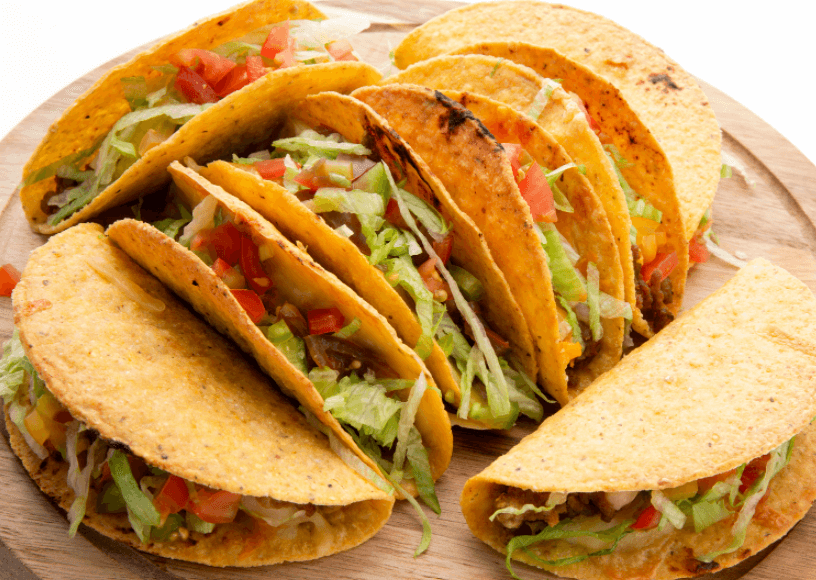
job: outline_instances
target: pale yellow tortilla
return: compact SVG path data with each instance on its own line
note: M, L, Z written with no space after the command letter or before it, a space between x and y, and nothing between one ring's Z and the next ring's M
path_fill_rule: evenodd
M473 533L500 551L511 537L498 523L490 524L486 518L495 510L494 499L503 485L536 491L588 492L665 489L728 471L766 453L798 434L791 464L773 480L766 515L752 522L744 549L716 560L730 566L779 538L803 516L816 496L814 434L809 424L816 413L816 330L811 323L816 313L816 299L807 287L784 271L759 258L740 271L734 279L631 354L587 389L584 394L465 485L462 497L463 512ZM730 544L731 520L726 520L693 537L686 531L664 535L652 534L645 551L627 547L609 556L593 558L577 565L552 571L582 578L600 578L610 570L641 566L644 577L673 578L678 575L670 570L675 558L708 553ZM544 558L553 556L546 546L531 550ZM531 562L518 551L518 558Z
M649 338L654 333L637 304L635 268L629 235L631 222L624 194L614 169L597 136L591 129L585 116L571 97L558 83L540 76L533 70L512 60L515 54L507 54L507 45L503 43L486 43L478 46L463 49L485 52L503 51L504 56L491 56L483 54L442 55L413 64L403 71L384 79L381 84L415 84L435 89L462 91L481 94L511 106L521 112L528 114L542 91L550 91L535 122L556 138L574 162L585 167L587 178L603 204L618 251L623 272L624 294L633 311L632 328L640 334ZM682 301L685 274L679 269L672 277L673 287L677 287L672 313L676 314ZM679 220L668 220L667 238L681 240L683 235ZM676 214L676 206L668 206Z
M221 566L242 566L308 559L350 548L373 535L387 521L393 500L357 474L331 451L328 440L311 426L260 371L183 305L166 288L111 244L99 225L83 224L68 230L34 251L13 294L14 316L24 350L48 388L75 417L99 432L101 437L124 444L150 464L211 488L294 503L344 506L325 534L302 526L294 543L268 536L257 550L241 560L237 559L251 533L246 521L225 526L212 536L193 534L191 540L140 545L125 515L94 514L92 497L85 523L104 534L156 554ZM41 463L6 417L13 448L39 486L67 510L74 498L66 483L67 463L56 455ZM122 280L165 304L163 312L152 311L127 296L119 286L100 274L91 264L103 264Z
M170 166L173 178L181 189L193 189L217 198L221 208L233 217L236 227L258 245L268 248L271 254L267 271L278 294L303 311L320 308L337 307L347 320L360 319L362 327L354 334L353 341L371 350L402 378L414 380L424 373L429 386L421 400L415 422L428 452L433 479L437 480L448 467L452 452L452 434L449 420L432 378L415 353L402 343L384 318L346 286L285 238L268 222L248 206L194 172L177 163ZM131 256L181 296L223 333L233 338L242 349L253 355L264 370L284 387L324 424L375 473L380 473L379 468L358 446L332 415L323 409L323 399L310 380L289 362L286 358L252 321L219 277L194 254L150 225L133 220L120 220L107 229L111 238ZM395 394L406 400L410 390L404 389ZM415 494L414 482L407 482L406 490Z
M711 205L718 185L721 165L721 132L709 101L692 76L662 51L645 40L606 18L563 5L531 1L504 1L470 5L446 13L413 30L395 50L395 64L401 68L436 55L451 52L475 43L496 41L523 42L554 49L571 59L587 67L617 87L634 112L653 133L665 152L674 175L674 184L680 204L686 241L691 238L707 208ZM585 95L565 84L565 88Z
M378 80L382 76L372 66L358 62L334 62L278 70L226 97L186 123L165 142L150 149L115 181L102 190L92 202L54 226L47 224L48 216L41 207L42 202L55 187L55 178L46 179L21 188L20 195L23 208L32 228L39 233L52 234L160 187L170 181L166 169L171 162L193 154L202 163L233 151L239 143L254 141L266 136L281 119L268 113L263 103L272 101L284 106L288 102L296 102L307 94L328 90L347 92ZM211 49L263 26L288 19L321 19L326 17L317 8L302 0L256 0L209 18L136 56L129 62L113 68L72 105L49 129L48 133L24 167L23 182L39 170L67 156L84 150L103 137L130 108L123 94L120 79L135 76L151 77L158 74L152 67L168 64L170 56L184 48Z

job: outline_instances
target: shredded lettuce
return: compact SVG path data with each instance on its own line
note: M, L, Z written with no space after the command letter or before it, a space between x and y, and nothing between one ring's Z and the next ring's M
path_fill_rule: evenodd
M177 203L176 205L182 217L177 219L171 218L167 218L154 223L152 225L170 237L174 239L178 236L180 230L192 221L192 214L183 204Z
M266 328L265 333L270 342L276 346L292 365L300 371L304 375L308 374L308 370L305 345L303 340L293 334L284 320L281 320L276 323Z
M273 147L293 153L309 154L316 154L333 160L341 153L368 156L372 151L362 145L341 141L339 134L333 134L329 136L324 136L312 130L306 130L296 137L279 139L271 143Z
M587 266L587 304L589 308L589 322L593 340L598 341L603 335L603 328L600 322L600 308L599 304L600 298L600 290L599 286L600 278L599 272L597 266L591 262Z
M117 449L108 457L108 462L113 479L120 490L128 508L128 513L141 523L147 526L160 526L160 515L150 500L139 487L133 475L125 453Z
M403 219L420 242L427 254L432 258L436 258L436 266L439 273L445 280L450 288L455 303L460 313L472 328L476 343L483 354L492 377L485 385L487 389L488 402L493 416L498 419L510 416L513 412L513 408L510 402L508 387L497 356L485 332L482 324L467 302L452 276L443 265L442 261L428 240L419 229L413 216L402 196L402 192L395 184L390 171L386 166L388 180L392 190L391 194L397 201L400 213Z
M651 493L651 504L677 529L682 529L686 521L686 516L661 490L653 490Z
M547 241L543 246L548 258L548 265L552 275L553 288L557 294L572 302L584 302L587 298L587 287L570 261L555 227L542 221L537 226Z
M746 492L743 504L736 521L732 528L732 542L724 549L706 554L697 558L703 562L710 562L721 555L733 552L740 548L745 540L748 527L760 501L767 491L771 479L777 474L789 463L792 453L795 438L792 438L772 451L763 476L761 480Z
M514 536L507 544L506 566L512 577L517 580L521 580L512 569L512 557L514 552L519 549L524 550L526 554L538 562L552 567L563 566L580 562L592 557L609 554L613 552L622 538L632 532L630 527L634 520L628 520L602 531L596 531L565 529L571 520L565 520L554 526L545 527L540 533L533 535ZM609 548L586 554L554 560L544 560L530 553L527 548L543 541L574 538L577 537L590 537L612 544Z

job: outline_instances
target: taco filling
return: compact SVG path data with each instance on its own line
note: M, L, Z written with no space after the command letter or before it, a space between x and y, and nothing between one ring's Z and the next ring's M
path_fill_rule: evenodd
M620 170L630 164L605 135L598 124L590 115L584 102L575 93L569 93L586 117L589 125L599 138L614 169L625 196L631 222L629 237L632 251L633 267L635 274L636 305L655 332L659 331L674 319L672 303L674 299L671 281L669 277L678 264L678 256L669 244L666 228L662 223L662 212L637 193L628 183Z
M623 317L630 322L632 317L631 307L627 303L602 292L599 287L600 274L596 264L597 258L590 255L581 256L570 241L555 225L560 220L565 222L574 211L569 201L558 185L559 180L567 169L575 167L574 162L552 170L541 167L521 145L510 143L501 143L510 158L512 170L522 196L529 206L547 261L557 302L560 337L559 346L563 363L574 369L579 369L588 364L599 351L603 334L601 319Z
M494 501L495 510L489 518L516 535L507 543L507 566L514 578L518 578L511 568L511 557L516 550L523 550L541 564L554 567L574 564L595 556L611 554L619 545L642 545L645 541L643 534L657 535L687 528L699 533L719 521L732 520L730 543L720 550L698 555L685 561L687 572L695 574L718 568L710 566L717 557L738 550L744 543L748 526L753 517L762 517L763 504L770 481L790 462L795 436L769 453L727 472L690 482L675 488L662 490L578 493L538 492L503 486ZM557 557L548 559L533 554L528 549L540 546L542 542L552 542L545 552Z
M319 132L294 121L291 132L294 136L273 141L271 150L256 151L244 158L233 156L234 163L284 187L317 214L338 233L350 239L373 267L380 269L386 279L412 307L423 332L414 348L420 357L427 358L435 340L447 356L452 369L457 369L462 401L455 412L460 419L470 419L503 428L512 426L520 413L539 421L544 411L536 396L546 398L534 382L508 356L510 343L487 324L484 315L484 291L481 280L451 260L454 238L450 223L432 206L396 184L387 165L372 158L372 151L362 145L345 142L339 134L328 131ZM453 392L444 396L448 404L454 404Z
M24 182L24 186L49 178L55 178L56 189L42 200L42 210L49 215L48 224L56 225L88 204L107 186L115 181L150 149L169 139L178 128L212 104L250 84L272 71L289 67L338 61L359 60L346 37L361 31L365 27L353 21L332 19L323 21L299 20L285 21L260 28L242 37L223 44L212 50L185 48L175 53L167 64L155 67L150 76L121 78L122 89L132 111L119 119L108 134L87 149L63 158L35 172Z
M225 284L252 321L297 370L309 378L324 400L324 409L335 417L363 451L397 484L404 478L413 479L420 496L427 505L439 513L428 455L414 421L419 404L427 385L423 374L417 381L404 379L371 350L355 342L355 334L361 327L361 319L346 320L339 308L331 307L303 311L294 304L298 290L277 284L271 249L255 244L251 238L236 227L234 217L211 195L197 204L191 214L182 204L176 205L181 218L170 217L152 224L174 238L181 232L179 242L192 250ZM410 389L408 400L404 402L392 395L404 389Z
M149 465L122 444L102 439L97 432L73 417L48 389L24 353L16 328L12 338L5 346L0 366L0 391L11 419L22 435L32 452L41 459L56 457L69 464L67 482L75 497L68 513L69 535L73 537L86 512L105 514L126 514L131 527L142 543L195 543L203 536L213 533L218 525L241 525L249 539L238 560L248 557L270 533L296 538L298 526L308 524L325 531L339 518L343 518L342 506L300 504L244 495L208 488Z

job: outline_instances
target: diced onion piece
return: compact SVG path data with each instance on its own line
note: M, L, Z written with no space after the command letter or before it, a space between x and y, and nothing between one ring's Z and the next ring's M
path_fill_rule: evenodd
M606 492L606 498L610 505L617 511L630 504L638 495L639 491L620 491L616 492Z
M192 239L199 231L212 226L218 205L218 200L213 196L206 196L192 211L193 218L191 222L185 226L179 242L183 245L187 246Z

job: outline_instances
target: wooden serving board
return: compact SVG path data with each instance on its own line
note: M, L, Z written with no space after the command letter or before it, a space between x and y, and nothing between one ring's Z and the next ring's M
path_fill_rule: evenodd
M321 579L439 578L457 580L508 577L503 557L472 536L459 509L459 496L465 481L507 450L535 426L527 422L508 434L456 430L452 465L437 485L443 515L437 518L430 513L434 534L430 550L418 559L412 557L422 532L410 505L400 501L386 527L371 540L356 549L316 561L252 569L217 569L144 555L83 527L74 539L68 539L66 518L35 486L9 448L6 437L0 439L0 486L4 496L0 504L0 577L23 580L100 579L252 580L271 577ZM723 149L743 163L749 181L738 175L721 182L714 205L715 229L725 249L744 252L749 258L762 256L787 269L816 291L816 198L808 191L816 181L816 167L770 126L715 88L703 85L724 130ZM30 231L15 192L23 166L53 120L110 67L131 58L136 49L72 83L31 114L0 143L0 255L0 264L10 262L22 271L30 251L46 240ZM809 548L816 538L816 512L811 512L785 539L733 569L703 577L708 579L801 580L816 578L816 554ZM365 14L376 23L355 45L362 58L378 66L388 64L388 53L415 24L395 25L406 14L402 6L381 5L374 0L332 0L320 4L328 12L338 9ZM690 275L684 307L689 308L734 276L735 268L714 259L694 269ZM425 21L455 5L441 0L411 1L410 11L418 21ZM12 333L11 299L0 297L0 341L5 342ZM541 571L518 563L516 571L526 578L553 578Z

